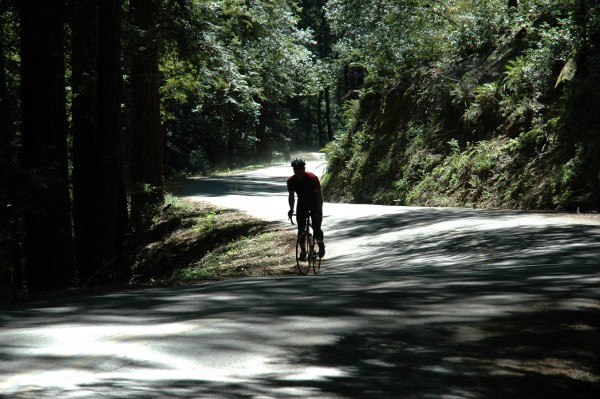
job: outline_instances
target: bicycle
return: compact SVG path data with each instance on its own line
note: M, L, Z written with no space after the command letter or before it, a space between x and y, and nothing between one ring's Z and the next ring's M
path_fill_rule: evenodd
M317 241L314 236L311 220L311 215L310 211L307 215L304 231L299 234L296 244L296 264L301 275L306 275L310 272L311 266L315 275L319 273L321 264L321 258L319 255L319 250ZM305 254L307 260L301 260L301 253ZM290 220L293 226L295 224L290 216ZM291 215L295 216L296 214Z

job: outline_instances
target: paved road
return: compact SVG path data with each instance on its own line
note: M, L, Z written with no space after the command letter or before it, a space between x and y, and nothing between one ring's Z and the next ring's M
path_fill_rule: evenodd
M325 204L328 255L320 276L246 279L192 287L144 290L42 302L0 311L0 398L490 398L593 398L600 392L600 245L600 225L594 220L513 212ZM290 168L283 166L225 177L191 182L187 194L248 211L269 220L283 220L287 211L285 180Z

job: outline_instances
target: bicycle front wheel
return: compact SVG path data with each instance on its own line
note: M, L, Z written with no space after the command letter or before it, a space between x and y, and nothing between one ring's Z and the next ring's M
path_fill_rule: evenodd
M306 275L310 271L311 265L309 262L310 257L308 255L307 246L308 246L306 234L303 233L299 235L296 246L296 257L297 267L301 275ZM301 254L304 254L304 259L301 259Z
M318 253L319 251L317 242L314 236L311 234L308 246L309 246L308 251L309 267L312 267L314 274L318 274L320 270L321 259Z

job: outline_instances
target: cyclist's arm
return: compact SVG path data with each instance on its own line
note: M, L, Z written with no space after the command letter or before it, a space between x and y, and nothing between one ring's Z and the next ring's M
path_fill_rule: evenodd
M323 206L324 200L321 186L320 181L317 176L313 174L309 174L309 176L312 182L314 193L315 193L317 209L322 215L323 212Z
M324 199L323 194L321 189L315 191L317 202L317 208L322 214L323 212L323 207Z
M293 213L295 202L294 190L288 190L289 193L288 200L290 212L291 210Z

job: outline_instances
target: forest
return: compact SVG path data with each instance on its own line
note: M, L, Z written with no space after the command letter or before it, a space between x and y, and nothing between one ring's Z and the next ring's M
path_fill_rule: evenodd
M10 284L36 291L63 289L84 284L108 265L119 262L128 234L146 232L165 202L167 180L183 176L204 175L241 166L288 159L295 150L325 151L328 164L323 183L327 201L430 206L595 211L600 202L600 5L598 0L399 0L97 0L0 0L0 233L22 242L23 277L13 269ZM9 283L3 274L2 289Z

